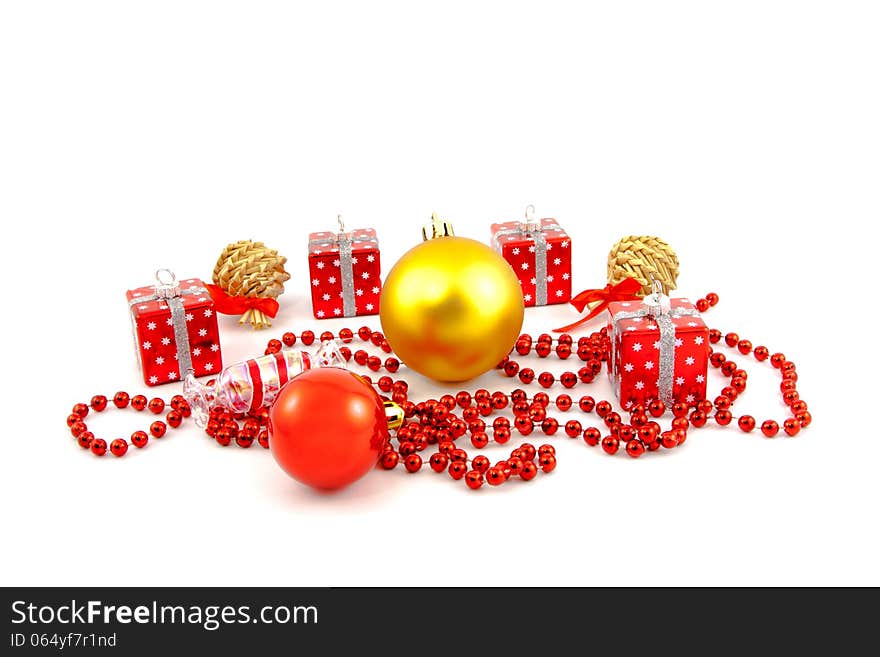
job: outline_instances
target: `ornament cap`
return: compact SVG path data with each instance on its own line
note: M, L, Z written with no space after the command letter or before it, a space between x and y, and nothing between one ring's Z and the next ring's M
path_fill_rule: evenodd
M431 223L422 227L423 240L426 241L437 238L454 236L454 232L451 223L441 219L437 213L432 213Z
M405 415L402 407L395 402L390 400L386 400L383 402L385 411L387 424L390 430L396 430L404 424L405 419Z

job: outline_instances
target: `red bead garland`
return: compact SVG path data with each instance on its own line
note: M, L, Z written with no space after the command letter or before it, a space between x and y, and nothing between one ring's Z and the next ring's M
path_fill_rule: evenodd
M768 439L779 434L780 424L770 418L759 423L752 415L733 416L731 408L747 387L748 373L711 346L710 363L731 381L713 401L703 400L692 406L679 402L668 409L660 399L628 409L628 421L615 411L611 402L584 395L577 399L577 409L586 415L594 412L600 421L585 428L578 419L563 421L547 414L554 409L565 414L575 406L574 398L562 392L552 400L546 392L537 392L530 398L524 390L460 392L416 403L408 399L408 383L384 375L374 382L367 376L363 377L401 406L407 421L395 432L396 447L390 440L379 459L380 467L391 470L402 464L407 473L415 473L427 468L465 482L469 489L500 485L515 477L530 482L540 471L550 473L557 467L554 447L524 443L512 451L509 457L492 465L485 455L470 456L454 442L468 433L471 446L482 450L491 440L501 445L509 442L514 431L525 437L539 430L549 437L561 433L570 438L581 438L590 447L600 446L606 454L615 455L622 449L634 459L648 452L679 447L686 441L688 429L703 427L711 417L720 427L735 423L746 434L758 427ZM610 356L610 339L605 328L576 340L570 335L519 336L509 356L497 365L503 374L528 386L534 382L546 390L558 384L565 390L593 382ZM732 332L724 334L713 328L709 332L710 345L724 344L742 355L751 354L757 362L768 361L783 376L779 392L793 414L781 424L786 435L795 436L812 421L807 405L798 395L796 366L781 353L773 353ZM392 355L382 359L362 349L353 350L348 345L357 337L389 354L393 351L382 333L363 326L356 332L344 327L336 336L326 330L317 339L313 331L304 331L298 336L290 331L268 342L265 354L275 353L300 341L308 347L317 340L339 339L344 345L339 349L344 359L375 372L398 373L402 363ZM246 449L256 442L268 449L268 407L247 415L235 415L217 406L211 410L205 432L223 446L234 443ZM93 437L82 421L90 409L101 411L107 406L107 397L93 396L90 405L76 404L67 424L80 444L101 456L108 450L105 441ZM563 361L576 355L584 365L557 375L520 366L511 356L534 354L543 359L553 354ZM162 437L168 426L175 428L190 414L187 402L179 394L173 398L165 422L155 421L149 429L152 437ZM117 392L112 401L120 409L129 404L135 409L163 413L165 401ZM717 294L709 293L695 304L702 313L718 303ZM110 452L121 457L129 449L126 440L116 439L110 444ZM149 435L139 430L130 436L135 447L145 447ZM488 427L484 418L509 407L513 418L498 415ZM666 431L653 418L661 418L670 409L673 417ZM437 450L427 458L421 453L435 445Z

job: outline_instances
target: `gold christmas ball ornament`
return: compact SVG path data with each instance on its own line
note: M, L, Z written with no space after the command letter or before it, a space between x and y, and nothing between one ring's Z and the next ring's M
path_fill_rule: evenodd
M520 284L509 264L493 249L475 240L454 236L451 226L433 215L431 225L423 229L424 241L403 255L387 275L380 298L380 319L384 334L394 351L409 368L436 381L457 382L472 379L494 368L509 352L521 331L524 314L524 304Z
M643 286L639 294L644 296L652 293L652 279L656 279L661 284L665 295L676 288L676 281L679 271L679 262L675 251L662 239L652 236L625 236L612 247L608 257L608 282L613 285L627 278L634 278Z

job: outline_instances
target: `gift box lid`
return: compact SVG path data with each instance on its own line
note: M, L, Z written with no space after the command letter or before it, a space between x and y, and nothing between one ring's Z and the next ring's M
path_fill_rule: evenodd
M512 245L520 243L533 243L534 238L527 230L527 224L519 221L512 221L508 222L496 223L491 224L492 243L499 249L508 244ZM570 239L567 233L554 218L544 218L540 220L540 229L546 240L553 243L562 242L561 247L566 248Z
M339 233L323 231L309 233L309 256L339 253ZM345 233L351 241L352 251L373 250L378 250L378 241L376 232L373 228L356 229Z
M153 313L166 314L169 310L167 299L157 297L155 285L149 285L132 289L126 292L126 297L134 314L139 316ZM213 301L202 280L197 278L190 278L177 282L180 292L181 303L185 309L192 309L204 306L213 306ZM214 313L207 307L205 312Z
M639 311L643 305L641 301L627 301L619 302L615 301L608 304L609 322L615 330L621 332L651 332L659 330L655 320L650 316L629 318L613 319L619 313ZM701 330L706 328L706 324L692 302L685 298L670 299L670 306L671 310L680 309L693 312L696 314L680 315L673 314L670 318L676 331Z

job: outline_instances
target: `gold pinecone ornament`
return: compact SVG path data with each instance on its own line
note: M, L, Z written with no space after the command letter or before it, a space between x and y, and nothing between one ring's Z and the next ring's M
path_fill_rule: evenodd
M639 293L643 296L652 293L652 279L656 279L662 286L664 294L668 295L670 291L676 288L676 281L679 271L679 262L675 251L663 240L654 236L626 236L619 240L611 249L608 258L607 276L609 284L616 284L627 278L634 278L643 286Z
M272 325L268 317L274 317L278 308L276 298L284 292L284 282L291 278L285 270L286 257L280 255L277 250L268 248L264 243L247 240L243 240L228 245L220 255L213 272L213 281L229 298L230 304L218 303L218 310L232 314L243 313L239 320L239 324L250 322L253 328L261 329ZM223 307L230 308L233 312L227 312Z

